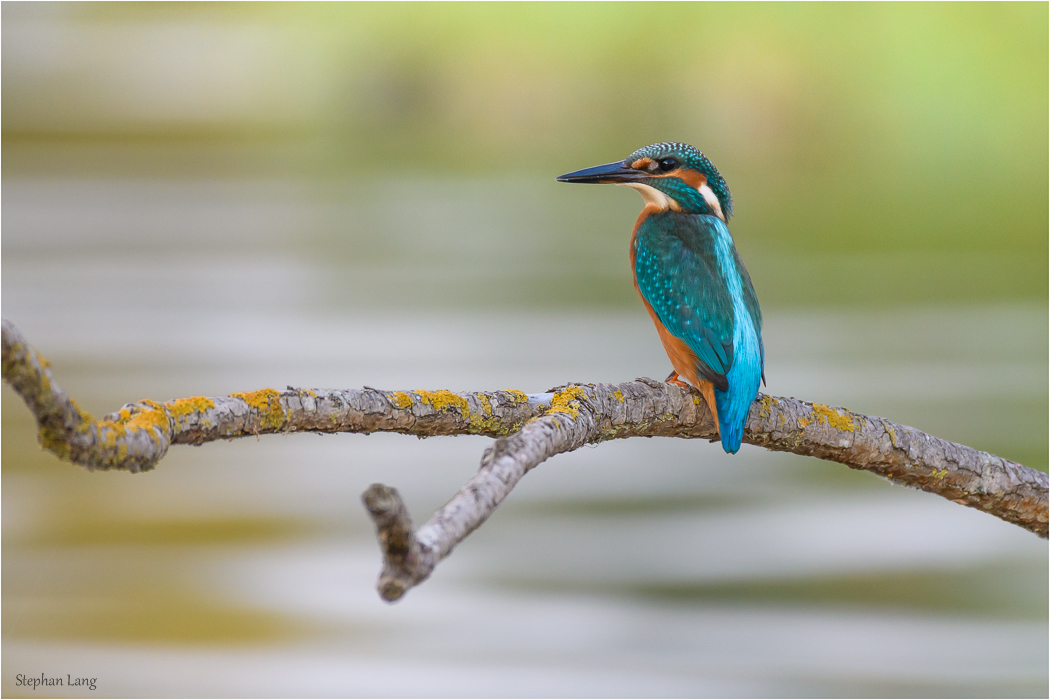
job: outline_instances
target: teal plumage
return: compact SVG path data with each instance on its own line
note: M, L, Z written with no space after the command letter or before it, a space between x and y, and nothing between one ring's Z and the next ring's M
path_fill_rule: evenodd
M607 182L628 185L640 191L647 204L638 220L632 241L632 261L636 285L657 327L676 372L703 392L710 404L712 388L722 445L727 452L735 453L741 444L744 426L763 377L764 353L761 337L761 312L751 280L738 254L726 222L732 211L732 199L724 180L708 159L694 147L678 143L660 143L638 150L624 161L573 172L558 179L569 182Z
M639 226L635 236L635 273L640 293L653 308L664 325L675 337L685 339L704 365L703 375L717 387L725 388L725 376L733 362L732 330L734 321L733 304L717 259L715 222L721 222L708 216L668 212L651 213Z

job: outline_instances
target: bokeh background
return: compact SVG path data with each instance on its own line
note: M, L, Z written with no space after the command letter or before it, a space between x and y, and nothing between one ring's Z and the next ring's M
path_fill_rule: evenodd
M543 390L566 382L665 377L668 363L631 286L626 245L641 200L625 189L558 185L556 174L617 159L654 140L681 140L700 146L726 176L737 202L732 228L765 310L768 390L890 418L1046 470L1048 446L1048 8L1046 4L137 4L2 3L2 307L85 409L100 416L130 401L292 386ZM421 522L474 472L488 439L294 435L175 448L151 474L87 473L39 450L27 409L3 387L3 695L78 695L77 689L26 690L16 675L93 677L102 696L1047 696L1048 562L1046 542L986 515L828 463L746 447L734 458L703 442L637 439L583 450L545 463L420 587L390 607L373 592L380 558L358 496L374 480L397 486Z

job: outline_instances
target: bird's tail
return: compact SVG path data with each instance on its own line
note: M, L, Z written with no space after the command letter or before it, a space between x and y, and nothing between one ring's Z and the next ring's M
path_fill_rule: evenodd
M744 421L739 421L734 424L730 425L720 421L720 431L721 441L724 451L729 454L735 454L741 447Z
M726 376L728 386L726 392L716 388L715 395L717 405L721 440L724 449L727 453L734 454L739 450L750 408L758 393L764 365L761 340L751 327L745 327L736 333L734 344L734 357L732 366Z
M725 453L735 454L741 446L743 431L751 401L745 403L734 397L729 392L715 389L715 397L718 409L717 415L719 425L721 442Z

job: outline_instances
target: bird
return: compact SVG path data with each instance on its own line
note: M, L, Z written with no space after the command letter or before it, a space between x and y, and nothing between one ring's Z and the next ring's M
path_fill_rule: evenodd
M733 201L725 180L707 157L693 146L678 142L659 142L637 150L623 160L579 170L557 177L559 182L627 185L640 193L645 204L633 228L629 252L635 285L674 369L665 381L698 389L716 421L723 450L731 455L739 451L749 410L765 380L761 309L751 279L735 246L727 223L733 211Z

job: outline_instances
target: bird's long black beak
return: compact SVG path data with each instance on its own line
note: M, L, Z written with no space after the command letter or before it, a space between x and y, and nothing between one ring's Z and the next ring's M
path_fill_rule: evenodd
M644 178L646 174L629 167L625 160L583 169L565 174L556 178L559 182L582 183L619 183L635 181Z

